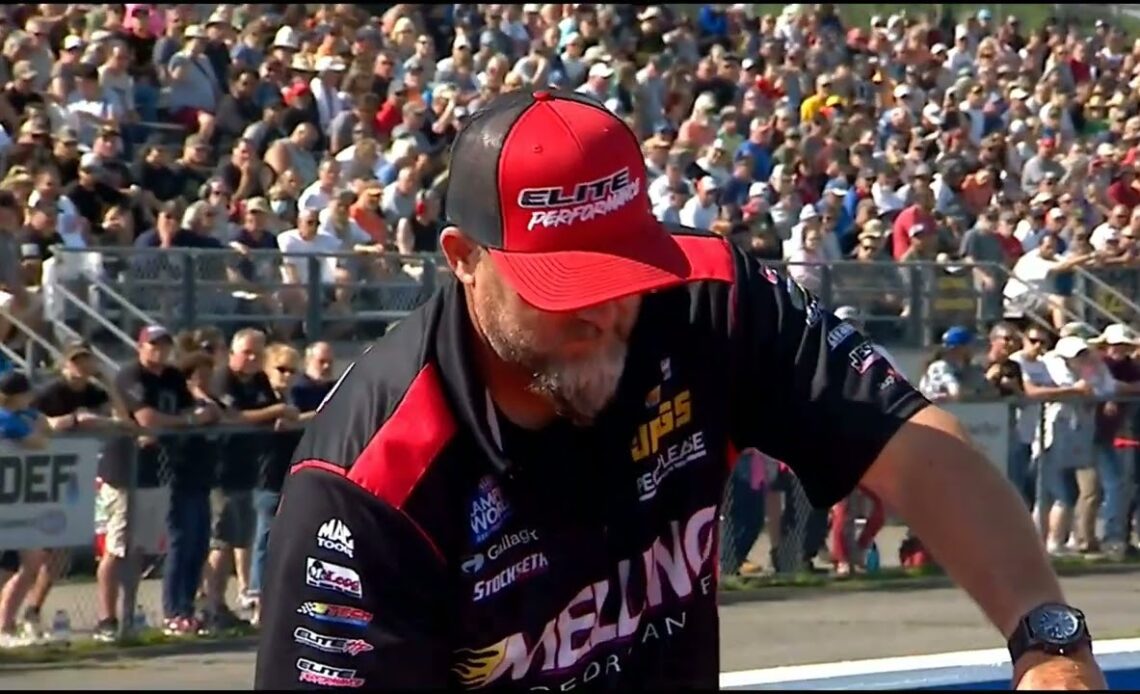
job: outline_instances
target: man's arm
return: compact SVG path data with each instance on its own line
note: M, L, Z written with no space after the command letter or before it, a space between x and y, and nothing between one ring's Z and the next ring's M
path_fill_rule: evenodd
M951 415L924 400L861 334L839 324L830 312L820 309L811 295L783 278L761 270L749 259L738 263L734 366L741 365L735 384L733 434L737 447L752 445L786 462L798 476L815 507L827 507L850 492L858 482L866 485L915 530L948 573L968 592L1007 638L1029 610L1049 601L1063 602L1062 592L1030 518L1014 489L970 442L962 425ZM1020 679L1031 666L1051 660L1068 667L1086 656L1064 661L1033 652L1016 663L1016 675ZM1095 685L1099 676L1094 665L1089 665L1087 683ZM755 393L769 393L768 398L756 398Z
M1063 592L1028 513L1015 490L974 445L956 417L933 405L918 412L898 430L865 474L862 482L908 523L945 570L974 600L1007 640L1025 613L1046 602L1065 603ZM1083 652L1068 659L1030 650L1015 665L1015 683L1033 666L1051 662L1064 669L1073 666L1065 660L1092 665L1091 653Z
M391 690L422 688L441 690L448 686L448 667L451 657L445 622L449 595L443 561L409 518L344 477L338 468L317 462L288 476L270 542L255 681L255 689L307 689L316 686L349 686ZM317 537L324 524L336 520L351 534L351 555L318 544Z

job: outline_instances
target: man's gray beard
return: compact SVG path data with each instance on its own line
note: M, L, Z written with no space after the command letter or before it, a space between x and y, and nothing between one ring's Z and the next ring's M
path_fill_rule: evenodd
M529 390L550 399L557 412L579 426L588 426L614 397L625 365L627 346L624 342L616 341L607 346L603 351L591 357L569 361L555 361L536 354L527 348L514 343L498 330L484 330L488 343L499 357L506 362L522 366L534 374Z

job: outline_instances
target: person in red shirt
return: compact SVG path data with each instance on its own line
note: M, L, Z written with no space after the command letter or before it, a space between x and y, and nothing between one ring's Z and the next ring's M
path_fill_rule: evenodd
M378 135L385 138L389 137L396 126L403 121L403 107L406 102L408 94L408 87L401 81L393 81L389 88L388 97L377 113L375 120L375 129Z
M1132 166L1122 166L1113 174L1112 182L1107 189L1108 198L1116 205L1123 205L1131 209L1140 204L1140 192L1134 187L1135 177L1135 172Z
M894 221L892 228L892 255L896 261L900 259L910 247L911 241L910 228L921 224L930 229L936 228L936 221L932 214L934 203L933 193L927 188L923 188L915 191L915 202L901 211Z

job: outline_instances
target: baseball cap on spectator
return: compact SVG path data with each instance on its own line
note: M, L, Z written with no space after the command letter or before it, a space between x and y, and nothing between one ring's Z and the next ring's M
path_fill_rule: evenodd
M886 230L886 225L882 220L876 219L872 219L863 225L862 231L858 234L860 239L867 238L881 238L884 234Z
M964 346L970 345L974 340L974 335L969 329L963 326L952 326L943 333L941 340L943 346L949 348Z
M63 127L54 135L54 139L57 143L70 144L79 142L77 133L72 127Z
M766 195L769 187L765 182L754 182L750 184L747 195L749 198L756 197L762 197Z
M813 205L806 205L800 209L799 219L800 223L818 219L820 215Z
M24 373L17 371L9 371L0 375L0 395L11 397L25 394L31 391L31 384L28 378Z
M1140 345L1140 338L1128 325L1120 323L1115 323L1107 326L1101 335L1088 340L1091 343L1110 345L1124 345L1135 346Z
M251 198L244 202L244 208L245 212L250 213L254 212L261 213L269 213L271 208L266 199L260 196L258 197Z
M709 191L719 190L720 188L719 184L713 176L705 175L699 181L699 189L706 192Z
M84 41L80 36L70 35L63 40L62 46L65 51L81 49L86 45Z
M85 356L93 356L92 348L85 342L80 341L73 342L65 346L61 351L60 358L61 362L69 362Z
M329 71L336 72L346 71L347 67L343 60L338 57L325 55L317 59L315 69L318 73ZM404 66L411 70L410 63Z
M1099 336L1099 332L1088 323L1081 321L1072 321L1063 325L1059 332L1059 337L1066 337L1073 336L1082 338L1084 340L1092 340Z
M189 39L206 38L206 33L203 26L196 24L191 24L186 27L183 32L183 39Z
M102 161L98 154L93 152L89 152L82 155L79 162L79 171L98 171L102 169Z
M1089 349L1086 339L1073 335L1059 338L1053 350L1060 356L1067 359L1075 358Z
M1051 220L1060 220L1065 218L1065 213L1059 208L1054 207L1049 210L1047 214L1047 218Z
M148 325L141 328L138 335L138 344L153 344L162 341L168 341L173 342L173 338L167 329L159 325Z
M730 271L722 247L701 236L675 235L653 216L647 196L646 170L638 140L625 123L592 99L577 94L516 91L495 98L476 113L456 138L451 150L452 166L466 175L449 180L444 207L446 219L488 250L491 260L507 282L531 305L546 311L571 311L627 296L697 280L727 276Z

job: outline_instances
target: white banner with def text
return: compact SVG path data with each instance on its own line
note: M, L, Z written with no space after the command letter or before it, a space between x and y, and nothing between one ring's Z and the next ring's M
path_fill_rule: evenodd
M939 402L939 406L951 413L961 421L975 444L1005 477L1008 469L1008 454L1010 442L1010 406L1004 403Z
M99 456L103 446L101 440L90 438L64 438L52 440L47 449L29 450L8 442L0 442L0 550L85 546L93 544L94 530L95 482Z

